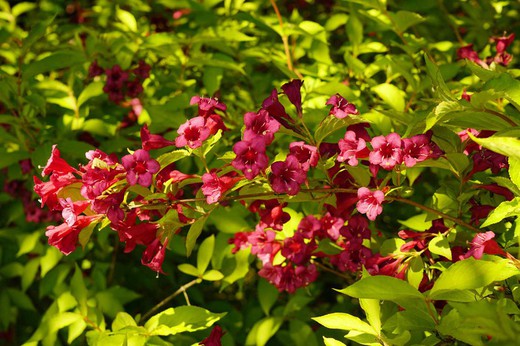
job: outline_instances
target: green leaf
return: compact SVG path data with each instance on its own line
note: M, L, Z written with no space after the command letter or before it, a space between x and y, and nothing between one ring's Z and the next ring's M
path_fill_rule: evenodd
M387 83L383 83L376 86L372 87L372 91L373 91L388 105L393 109L400 112L404 112L405 104L404 92L392 84Z
M385 276L369 276L362 279L344 289L338 291L338 292L357 298L364 298L386 300L393 301L405 307L410 306L417 306L419 300L424 303L424 297L418 290L405 281L393 277Z
M215 239L214 235L212 235L205 239L201 244L198 250L197 257L197 268L200 273L204 273L206 270L213 254L215 243Z
M413 287L418 288L423 279L424 275L424 266L422 258L419 256L417 256L410 260L409 266L406 272L406 278L407 280Z
M512 182L516 185L519 190L520 188L520 159L518 158L510 157L508 158L509 168L509 175Z
M83 274L81 270L77 264L75 266L75 271L72 277L70 288L72 294L76 299L78 303L80 308L81 314L86 315L88 314L87 305L88 292L83 278Z
M271 308L279 297L279 291L271 284L261 277L258 281L258 299L261 307L265 315L269 316L269 312Z
M455 100L455 98L446 84L438 66L425 54L425 61L428 75L431 80L434 91L438 98L442 101L451 101Z
M490 213L485 221L481 226L481 228L487 227L503 220L506 218L514 216L520 216L520 197L516 197L510 201L505 201L500 204Z
M202 279L208 281L218 281L223 279L224 277L224 276L220 271L213 269L208 271L203 274Z
M347 346L344 343L335 339L326 337L324 335L323 339L325 346Z
M428 245L428 249L433 253L447 258L450 262L452 258L450 245L448 239L444 236L442 234L438 234L430 241Z
M196 267L192 265L187 263L185 263L178 265L179 272L180 271L191 276L200 277L201 273Z
M358 331L369 334L377 335L376 331L367 323L356 317L352 315L345 313L332 313L323 316L312 318L312 319L321 324L327 328L332 329L339 329L348 331L353 330Z
M399 11L396 13L389 12L388 14L391 18L396 27L396 31L400 34L406 31L410 27L425 21L425 18L416 13L411 12L407 11Z
M315 138L318 144L320 143L327 137L331 134L341 129L345 129L350 125L362 122L364 120L358 116L349 116L343 119L339 119L329 114L323 121L321 125L317 129L315 132Z
M200 307L194 306L182 306L174 308L170 308L151 317L146 323L144 327L148 330L150 335L159 335L163 336L172 335L183 332L191 332L204 329L211 327L214 323L222 318L227 313L213 313Z
M365 312L367 319L369 323L377 334L379 334L381 330L381 301L377 299L359 299L360 305Z
M406 220L398 220L398 222L407 228L417 231L421 231L421 232L430 228L431 228L432 224L431 220L428 220L428 215L427 213L423 213L421 214L415 215L410 218Z
M160 155L157 159L162 169L163 168L174 162L175 162L185 157L189 156L189 152L188 151L183 149L178 149L180 150L176 150Z
M511 102L516 109L520 110L520 81L512 76L508 73L500 73L487 81L484 86L484 89L492 89L498 92L504 92L507 100Z
M136 322L132 316L125 312L119 312L114 320L112 324L112 329L113 331L117 331L129 326L134 327L138 326Z
M79 108L87 101L92 98L104 94L103 89L104 83L100 81L96 82L91 83L84 88L80 94L77 100L77 107Z
M55 16L55 15L51 17L43 20L38 21L31 29L28 35L23 41L23 48L26 50L30 49L30 47L42 37L44 36L47 30L47 29L54 20Z
M514 130L499 132L495 133L493 136L486 138L478 138L468 132L469 137L478 144L497 153L520 160L520 129L512 129Z
M208 214L207 214L202 217L196 220L190 227L187 236L186 240L186 244L187 256L190 256L193 249L199 236L201 233L204 225L208 216Z
M56 52L40 60L31 63L26 66L22 71L24 79L28 79L40 74L69 67L80 64L85 62L85 57L83 53L79 51L71 50L63 51Z
M520 271L507 260L500 259L495 262L480 260L470 258L455 263L443 272L438 278L430 292L429 297L435 300L443 291L462 290L474 289L486 286L495 281L501 281L515 275L520 274Z
M62 253L57 249L54 247L48 247L44 256L42 256L40 260L41 272L41 277L45 277L46 274L53 268L58 264L59 260L63 257Z
M16 255L18 257L25 254L30 252L34 249L38 242L42 233L41 231L36 231L36 232L28 234L23 234L20 238L19 243L20 241L19 249Z
M283 320L281 317L267 317L257 322L256 322L252 329L247 336L245 344L247 346L264 346L269 340L278 330L282 324Z
M119 20L131 31L133 32L137 32L137 23L135 18L133 14L125 10L121 10L118 6L116 10L116 15Z

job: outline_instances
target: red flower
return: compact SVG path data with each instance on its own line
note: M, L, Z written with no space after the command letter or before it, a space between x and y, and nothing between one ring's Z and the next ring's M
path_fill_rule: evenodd
M63 254L68 255L73 252L76 248L78 240L79 234L82 230L91 224L95 219L99 218L99 215L85 216L81 215L77 217L76 222L72 226L66 223L64 223L58 226L48 226L45 234L48 238L48 244L54 246L60 250Z
M154 149L158 149L163 148L169 146L175 145L175 142L167 140L162 136L155 134L151 134L146 124L145 123L141 129L140 133L142 144L142 148L147 151Z
M298 142L292 142L289 147L290 156L294 156L298 161L300 163L303 170L308 171L312 167L316 167L319 159L319 155L316 147L306 144L302 141Z
M217 325L215 325L212 330L209 336L200 342L199 345L210 346L221 346L221 339L225 332L223 332L221 327Z
M48 160L46 165L43 169L42 176L50 175L53 171L58 174L64 175L68 173L80 173L68 164L65 160L60 157L60 152L57 148L57 145L53 145L52 148L51 156Z
M164 239L166 240L162 244L160 239L156 238L153 242L149 244L143 253L141 263L156 272L164 274L164 271L162 270L162 266L165 256L165 252L168 242L168 238Z
M302 80L295 79L283 85L282 86L281 88L286 96L287 96L290 102L296 107L298 113L301 117L302 109L301 90L300 90L303 84Z

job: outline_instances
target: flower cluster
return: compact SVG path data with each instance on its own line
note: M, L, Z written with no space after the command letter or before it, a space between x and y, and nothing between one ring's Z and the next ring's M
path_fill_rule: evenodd
M127 253L140 245L145 247L141 262L155 271L161 272L167 246L184 225L192 225L201 213L210 213L214 208L207 205L239 200L250 212L257 214L259 220L253 231L236 233L229 241L234 247L232 253L248 248L263 263L259 274L282 291L292 292L316 280L320 265L341 272L357 272L363 267L373 274L390 275L403 278L414 253L422 253L433 261L427 244L438 235L445 235L450 231L441 220L434 221L431 228L423 232L401 231L398 236L409 241L401 247L399 254L384 256L371 252L370 243L377 234L368 227L382 212L387 192L392 194L388 173L407 169L427 160L440 158L444 153L432 139L432 131L403 138L397 133L373 136L369 124L364 123L357 108L339 94L331 96L326 103L331 108L324 115L328 121L346 123L345 135L336 143L317 142L303 123L302 94L303 81L294 80L281 86L282 93L295 108L291 116L280 101L276 89L265 99L259 111L245 113L241 139L233 145L234 158L219 167L209 169L205 156L215 141L221 138L215 134L228 130L223 120L227 108L225 104L213 98L193 97L190 103L198 106L197 115L179 127L175 141L151 133L145 124L140 131L142 147L120 158L97 150L86 153L88 164L74 168L61 158L56 146L42 174L51 178L46 183L35 177L35 191L41 198L41 203L62 216L64 222L58 226L49 226L46 233L50 243L66 254L72 253L79 243L84 246L88 236L79 238L80 232L90 233L96 224L107 224L117 233ZM466 133L460 133L467 155L471 155L474 165L467 179L477 172L488 169L495 172L508 166L503 156L484 149L468 139ZM291 216L287 209L295 196L306 194L313 200L320 194L324 211L321 216L307 215L300 220L296 230L286 229ZM491 235L486 232L451 257L451 261L487 253L503 254ZM297 134L301 140L290 142L281 158L271 163L267 151L282 127ZM201 175L184 173L176 169L174 161L190 154L200 158L206 171ZM492 210L472 199L472 222L476 224ZM477 186L481 190L501 194L510 199L502 187L493 184ZM184 148L163 154L157 161L149 152L168 147ZM349 171L355 167L366 172L366 177L357 180ZM241 193L244 188L261 189L258 193ZM475 136L485 137L492 133L472 131ZM79 190L79 194L70 194L71 189Z
M151 68L147 63L142 60L140 60L137 67L128 70L124 70L117 64L109 68L104 69L98 65L97 61L92 62L89 68L89 77L92 78L105 74L106 76L106 81L103 90L108 96L111 101L117 104L121 104L124 100L137 98L143 91L142 82L149 77Z
M473 44L469 44L458 49L457 54L458 59L467 59L476 63L485 68L489 68L492 62L493 63L501 65L506 66L511 62L513 57L511 54L507 53L506 49L511 45L516 35L512 33L508 36L497 37L493 37L489 40L495 43L495 49L496 53L495 56L490 56L481 61L478 54L473 48Z

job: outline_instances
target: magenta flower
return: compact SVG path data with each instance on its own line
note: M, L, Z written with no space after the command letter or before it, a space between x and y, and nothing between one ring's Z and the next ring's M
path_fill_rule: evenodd
M284 162L280 161L276 162L271 165L271 169L272 173L270 177L270 183L274 192L279 193L286 193L289 195L295 195L299 192L301 184L305 182L306 178L306 171L302 169L302 168L296 157L289 155Z
M468 44L468 45L461 47L457 50L457 58L460 59L466 59L470 60L479 64L483 62L482 61L479 57L477 52L473 50L473 44Z
M491 39L496 43L496 48L497 54L501 54L505 52L505 51L512 43L514 41L515 35L516 34L512 33L509 36L495 37Z
M402 150L402 159L406 166L407 167L413 167L416 163L421 162L429 158L431 149L430 144L430 139L425 134L421 134L412 137L403 139L402 142L403 149Z
M190 101L190 105L198 104L198 115L205 118L215 113L216 108L221 111L226 111L227 107L224 103L218 101L217 99L197 96L193 96Z
M281 250L281 254L294 264L299 265L304 265L308 263L311 257L313 252L318 247L314 241L307 243L302 233L297 232L291 237L285 239L282 246Z
M142 149L138 149L132 154L127 155L122 158L122 164L126 171L127 175L126 177L129 184L132 185L138 184L142 186L147 187L151 185L152 181L152 176L160 170L160 165L155 159L151 158L147 151Z
M296 107L298 113L301 117L302 109L301 90L300 90L303 84L302 80L295 79L283 85L282 86L281 88L286 96L287 96L290 102Z
M329 114L333 114L336 118L341 119L345 118L350 115L358 115L359 113L356 107L351 103L350 103L343 97L339 94L334 94L336 95L331 96L326 103L328 105L332 105Z
M385 137L381 136L374 137L371 142L373 150L369 155L369 160L372 165L379 165L383 168L387 170L391 170L398 164L402 163L402 158L401 139L398 133L391 133Z
M339 145L340 153L337 158L337 162L343 162L347 161L350 166L358 166L358 158L366 157L369 153L365 140L361 138L357 138L356 132L352 131L346 131L344 138L339 140L338 145Z
M167 140L162 136L155 134L151 134L146 124L145 123L141 129L140 133L142 144L143 149L148 151L152 149L158 149L163 148L169 146L175 145L175 142Z
M268 111L261 109L258 113L252 112L248 112L244 115L244 119L245 129L243 136L244 140L250 140L257 136L263 136L267 145L271 143L274 138L274 134L278 131L280 127L280 123L269 115Z
M308 171L312 167L316 167L319 159L319 155L316 147L306 144L302 141L298 142L292 142L289 147L289 156L294 156L298 161L300 163L303 170Z
M269 114L272 117L276 120L283 126L290 129L295 128L288 122L293 122L289 115L286 112L284 106L280 102L278 98L278 93L276 89L273 89L271 95L264 100L262 104L262 109L266 110Z
M177 131L179 135L175 140L175 146L180 147L187 146L193 149L201 146L202 142L208 138L210 134L210 128L207 126L204 118L200 116L192 118L185 123L181 125Z
M202 180L203 184L201 189L206 198L207 203L210 204L218 202L224 193L232 187L236 181L236 178L225 176L219 177L216 173L212 172L213 173L206 173L202 176Z
M268 167L268 158L266 154L266 147L265 140L261 137L258 136L250 140L243 140L237 143L233 146L233 150L237 157L231 163L234 168L242 171L244 175L247 179L251 180Z
M372 191L365 187L360 187L357 192L358 197L358 201L356 205L357 210L361 213L366 215L368 219L374 221L378 215L382 213L382 204L384 200L384 194L381 190Z

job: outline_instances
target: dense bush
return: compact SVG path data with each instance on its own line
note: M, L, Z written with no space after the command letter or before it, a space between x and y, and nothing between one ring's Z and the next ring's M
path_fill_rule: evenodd
M383 0L277 1L46 1L13 3L0 2L0 86L0 167L2 171L0 273L0 342L5 344L182 345L341 345L345 343L369 345L517 345L520 332L519 234L520 196L520 70L515 68L520 47L516 38L520 5L517 1L387 1Z

